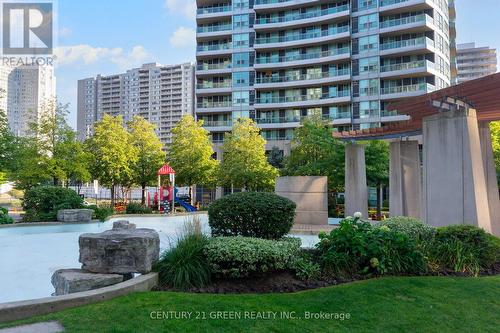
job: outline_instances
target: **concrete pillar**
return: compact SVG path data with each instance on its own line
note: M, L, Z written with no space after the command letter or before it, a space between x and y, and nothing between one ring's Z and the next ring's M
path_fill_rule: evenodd
M493 234L500 236L500 203L498 183L492 146L491 134L488 122L479 122L479 132L483 165L485 174L487 191L491 224L491 229Z
M469 109L465 111L448 111L423 118L423 186L424 190L423 203L424 213L423 218L429 224L435 226L441 226L453 224L470 224L478 226L486 230L491 231L487 190L480 144L477 117L474 109Z
M368 190L366 176L365 153L365 146L352 143L348 143L345 148L345 216L351 216L356 212L361 212L364 218L368 218Z
M390 143L389 202L390 216L409 216L417 218L421 218L421 183L420 160L418 141L396 141Z

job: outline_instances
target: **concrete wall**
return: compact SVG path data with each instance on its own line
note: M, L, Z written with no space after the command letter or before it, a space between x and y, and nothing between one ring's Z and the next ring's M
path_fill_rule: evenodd
M486 182L480 144L478 125L475 110L470 109L466 111L454 111L444 112L424 118L423 123L423 162L424 168L423 185L424 189L423 206L423 218L429 224L435 226L441 226L453 224L470 224L480 226L491 233L491 227Z
M368 189L366 177L365 150L363 145L351 143L347 143L345 149L345 216L351 216L356 212L361 212L364 218L368 218Z
M328 203L327 177L315 176L297 176L295 177L280 177L276 179L275 193L281 196L289 199L295 202L297 206L295 224L303 224L328 225Z

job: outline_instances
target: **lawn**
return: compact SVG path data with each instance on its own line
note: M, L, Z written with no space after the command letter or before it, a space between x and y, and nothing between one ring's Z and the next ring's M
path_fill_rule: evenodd
M137 293L96 304L72 309L24 321L31 322L46 320L59 320L68 332L369 332L452 332L456 331L479 332L497 332L500 325L500 276L477 278L423 277L390 277L363 281L331 287L290 294L234 295L195 294L168 292L153 292ZM316 319L306 319L306 312L319 313L344 314L344 320L320 318ZM190 319L167 319L169 311L192 312ZM261 314L273 317L268 311L276 313L276 318L244 318ZM282 313L294 315L296 319L282 319ZM214 319L213 316L227 316L227 319ZM230 316L240 316L242 319L231 319Z

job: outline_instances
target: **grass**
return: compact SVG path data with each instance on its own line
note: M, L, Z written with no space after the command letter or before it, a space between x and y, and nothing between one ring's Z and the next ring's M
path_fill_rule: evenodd
M476 278L440 277L391 277L375 279L291 294L237 295L223 295L164 292L148 292L131 294L105 302L67 310L28 320L22 323L46 320L59 320L68 332L290 332L465 332L498 332L500 305L500 276ZM297 316L303 317L305 312L350 313L350 319L341 320L313 319L244 319L244 311L295 311ZM150 319L151 311L191 311L194 318L198 312L205 312L207 319ZM210 314L217 311L230 311L241 313L242 319L209 319Z

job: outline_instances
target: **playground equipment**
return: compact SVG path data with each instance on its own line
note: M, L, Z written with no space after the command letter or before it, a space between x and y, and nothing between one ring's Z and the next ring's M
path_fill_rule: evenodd
M165 212L169 210L173 215L175 211L175 201L181 206L188 212L192 212L197 210L196 208L177 197L178 190L175 186L175 170L167 164L164 164L158 171L158 190L155 196L158 206L158 210L161 212ZM171 186L162 186L161 181L161 175L169 175L169 181Z

